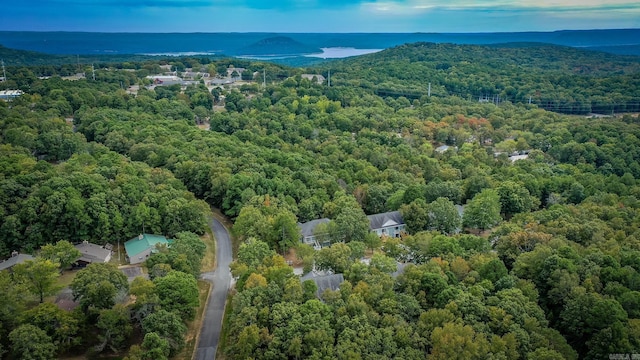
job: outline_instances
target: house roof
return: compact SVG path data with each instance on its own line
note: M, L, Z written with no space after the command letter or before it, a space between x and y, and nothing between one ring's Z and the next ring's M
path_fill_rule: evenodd
M1 261L0 262L0 271L8 269L16 265L24 262L28 260L33 260L34 258L33 256L26 254L18 254L14 255L8 259Z
M23 94L24 93L20 90L4 90L0 91L0 97L5 97L3 98L10 97L17 97Z
M146 77L148 79L166 81L182 81L182 79L176 76L172 75L151 75Z
M79 250L82 255L79 260L86 262L106 262L111 255L111 251L108 250L99 245L87 242L83 242L75 245L75 248Z
M443 145L436 148L435 151L439 153L443 153L453 147L447 145Z
M132 258L141 253L154 247L158 244L169 244L169 242L164 236L158 235L146 234L142 234L124 243L127 255Z
M319 84L325 81L325 77L323 75L315 74L301 74L301 78L307 79L309 80L313 80L314 76Z
M326 289L330 289L333 291L338 290L341 283L344 282L344 278L343 274L330 274L326 275L313 272L311 272L299 278L301 282L308 280L314 281L317 287L316 296L319 299Z
M370 229L378 229L390 226L395 226L399 225L404 224L403 218L399 211L395 211L391 212L384 213L371 215L367 216L369 220L370 224Z
M315 228L320 224L324 223L328 223L330 220L327 218L321 218L323 219L318 219L314 220L304 223L298 223L298 226L303 237L307 237L315 235L314 234Z

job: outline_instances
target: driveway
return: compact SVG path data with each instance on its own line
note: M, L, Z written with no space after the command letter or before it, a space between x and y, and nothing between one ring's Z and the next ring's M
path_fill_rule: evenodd
M149 278L147 274L143 273L142 268L141 266L127 266L125 267L120 267L121 272L123 272L127 277L130 284L136 277L143 277L147 279Z
M201 274L201 278L205 280L213 283L207 306L205 312L195 359L200 360L211 360L215 358L221 332L226 300L232 278L229 267L232 260L232 248L229 234L226 228L217 220L213 219L210 225L216 240L216 253L217 267L215 271Z

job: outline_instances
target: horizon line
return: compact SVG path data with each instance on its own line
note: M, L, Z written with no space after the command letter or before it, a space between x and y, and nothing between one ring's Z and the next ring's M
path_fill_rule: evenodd
M193 32L155 32L133 31L129 32L123 31L84 31L62 30L48 30L44 31L32 30L4 30L0 29L0 32L27 33L75 33L98 34L508 34L531 33L545 33L568 32L566 31L577 32L604 31L631 31L640 30L640 27L636 28L600 28L578 29L538 30L506 31L491 31L469 32L427 32L423 31L405 32L288 32L266 31L251 31L249 32L235 31L222 32L224 31L212 32L197 31Z

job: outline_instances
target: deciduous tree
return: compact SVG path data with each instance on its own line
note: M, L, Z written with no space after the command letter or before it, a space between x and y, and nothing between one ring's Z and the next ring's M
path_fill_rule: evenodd
M475 195L473 199L468 202L463 214L463 226L483 230L489 229L495 225L501 220L500 211L501 210L500 197L495 190L487 189L483 189L479 194Z
M146 317L143 321L143 329L145 334L152 333L156 333L161 338L166 340L170 346L170 356L173 356L184 347L185 343L184 337L187 331L186 327L178 315L174 313L162 309Z
M92 263L84 269L79 271L70 286L72 290L75 300L79 300L81 305L85 310L94 309L107 309L112 307L116 302L116 298L126 296L129 286L127 278L114 264L106 263Z
M66 269L78 259L81 255L80 251L75 248L71 243L65 240L61 240L55 244L47 244L41 247L41 249L38 255L43 258L59 264L60 269Z
M120 304L116 304L114 308L101 310L96 327L102 331L99 336L101 341L100 348L103 350L105 346L109 346L110 349L115 352L124 347L132 332L133 328L131 324L130 308Z
M9 335L9 339L12 345L11 352L16 359L33 360L47 360L54 359L55 357L56 348L51 339L46 333L45 331L33 325L28 324L24 324L12 331Z
M460 229L461 223L461 218L455 205L449 199L440 197L428 205L429 228L439 231L445 234L449 234L455 232Z
M13 268L15 279L26 286L28 290L39 298L40 303L44 302L44 297L54 294L61 288L57 284L57 280L60 275L58 269L59 265L49 260L38 258L34 260L29 260L17 265Z
M168 311L175 312L183 319L187 320L192 319L195 314L195 309L199 303L199 294L197 282L195 278L189 274L178 271L171 271L166 276L154 279L155 288L159 298L161 307Z

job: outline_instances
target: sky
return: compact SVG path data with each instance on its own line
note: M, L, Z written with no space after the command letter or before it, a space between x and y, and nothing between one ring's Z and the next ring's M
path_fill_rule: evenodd
M527 1L505 0L279 0L4 0L0 12L0 30L9 31L169 32L381 32L486 32L547 31L571 29L605 29L640 28L640 0L531 0Z

